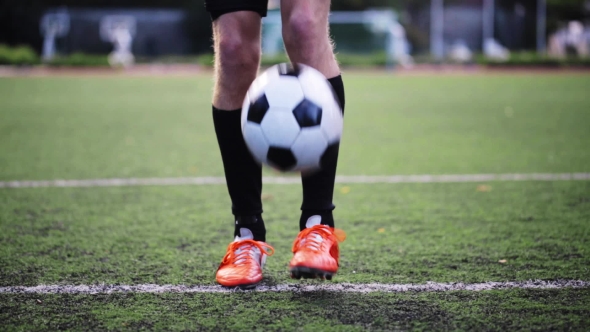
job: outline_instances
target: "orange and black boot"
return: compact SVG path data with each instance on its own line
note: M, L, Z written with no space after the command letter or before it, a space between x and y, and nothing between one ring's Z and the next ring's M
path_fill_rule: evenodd
M305 278L318 278L331 280L333 276L337 271L339 266L339 250L338 243L344 241L346 234L341 230L325 225L321 225L319 216L312 216L308 221L305 229L301 231L295 240L292 249L294 255L289 265L291 277L296 279Z
M253 240L252 232L246 228L240 228L240 236L236 236L235 240L228 246L227 251L217 271L216 276L217 282L223 286L230 287L238 287L244 289L250 289L255 287L263 279L262 270L266 260L266 256L270 256L274 253L274 249L265 242Z

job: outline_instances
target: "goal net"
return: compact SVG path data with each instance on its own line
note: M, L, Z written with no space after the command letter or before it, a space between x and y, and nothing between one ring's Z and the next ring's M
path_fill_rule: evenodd
M384 54L388 65L398 64L409 67L412 63L410 55L410 47L405 34L405 30L398 21L397 16L392 10L369 10L360 12L350 11L338 11L330 13L330 32L336 43L336 52L343 54L374 54L379 53ZM264 56L276 56L284 53L284 49L282 37L282 28L280 10L270 10L267 17L263 19L263 35L262 40L263 52Z

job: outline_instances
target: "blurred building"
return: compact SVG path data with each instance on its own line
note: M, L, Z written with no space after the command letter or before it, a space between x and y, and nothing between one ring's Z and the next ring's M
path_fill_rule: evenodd
M526 1L527 2L497 0L493 16L494 38L503 45L513 50L526 49L536 49L536 2ZM443 34L445 50L448 50L450 46L460 41L472 50L481 52L483 44L483 29L484 21L482 0L467 1L444 1L443 20ZM407 9L408 15L405 24L410 32L410 40L414 45L414 49L419 52L427 52L429 45L428 35L430 31L431 17L431 11L428 5L414 6L410 5Z
M101 39L100 32L100 22L102 18L111 15L125 15L135 18L137 28L133 39L132 50L135 55L142 56L184 55L191 53L191 41L184 26L187 13L181 10L171 9L71 9L67 11L70 18L70 30L66 37L57 39L57 48L59 52L66 53L78 52L107 54L112 48L112 44ZM62 12L62 9L46 11L50 13L56 11Z
M41 52L43 40L39 32L39 20L42 14L56 10L57 6L67 6L71 19L71 28L68 35L57 40L57 49L63 53L81 52L106 54L112 50L112 44L101 40L99 33L99 21L105 15L120 14L131 15L137 19L137 31L133 43L133 53L140 56L184 55L211 51L211 21L203 6L203 0L102 0L99 5L106 8L93 8L98 2L87 0L29 0L0 2L0 42L12 45L27 44ZM396 13L400 13L400 22L404 27L413 54L430 54L431 32L431 0L373 0L369 1L353 0L332 0L333 9L339 11L361 11L372 7L390 9L394 7ZM535 50L537 45L536 17L538 0L494 0L493 37L502 45L512 50ZM442 18L443 42L446 54L452 45L464 45L474 52L482 51L484 26L483 4L486 0L443 0L444 6ZM572 20L577 20L588 26L590 15L590 0L583 6L583 0L553 1L547 0L547 36L555 32L564 24ZM377 46L366 44L375 40L374 35L352 27L334 27L333 32L338 42L336 46L347 52L352 48L356 53L360 50L371 51ZM269 5L274 8L279 4L279 0L270 0Z

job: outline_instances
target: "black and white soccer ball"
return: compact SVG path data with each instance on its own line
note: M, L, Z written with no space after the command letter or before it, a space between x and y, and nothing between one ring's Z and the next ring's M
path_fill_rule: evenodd
M299 64L294 67L283 63L272 67L265 71L254 81L249 89L243 104L241 121L243 134L247 145L255 159L281 171L290 171L311 172L319 169L333 158L341 138L343 126L343 113L337 97L327 79L318 71L311 67Z

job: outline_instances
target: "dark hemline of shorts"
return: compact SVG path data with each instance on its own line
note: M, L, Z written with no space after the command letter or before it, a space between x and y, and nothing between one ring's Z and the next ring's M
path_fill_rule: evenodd
M239 11L253 11L257 13L262 17L266 17L267 13L267 8L268 0L205 0L205 5L206 9L210 14L212 20L215 20L224 14Z

